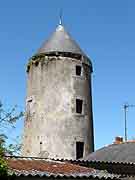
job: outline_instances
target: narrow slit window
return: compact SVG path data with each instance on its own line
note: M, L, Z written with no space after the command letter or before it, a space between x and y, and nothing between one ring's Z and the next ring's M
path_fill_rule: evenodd
M82 110L83 100L79 99L76 99L76 113L77 113L81 114L82 112Z
M78 65L76 67L76 74L77 76L81 76L82 74L82 67Z
M84 147L84 142L76 142L76 159L79 159L83 157Z
M40 154L42 151L42 142L40 142Z

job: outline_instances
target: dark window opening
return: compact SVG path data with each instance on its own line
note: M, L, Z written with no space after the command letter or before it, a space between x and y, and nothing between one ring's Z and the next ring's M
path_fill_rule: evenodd
M39 62L37 60L35 63L35 66L38 66Z
M76 113L80 113L81 115L82 111L83 100L77 99L76 100Z
M40 154L42 151L42 142L40 142Z
M30 70L30 65L27 65L27 69L26 70L28 74Z
M82 158L83 156L84 146L84 142L76 142L76 159Z
M32 99L28 99L28 101L26 102L31 103L32 101Z
M81 76L82 67L77 65L76 68L76 75Z
M82 55L69 52L60 52L56 51L58 52L50 52L45 54L48 56L58 56L67 57L76 58L77 60L81 60L82 59Z

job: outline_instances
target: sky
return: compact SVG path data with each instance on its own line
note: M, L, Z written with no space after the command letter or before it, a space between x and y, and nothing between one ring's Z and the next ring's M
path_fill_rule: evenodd
M56 0L39 0L41 1L25 0L21 1L15 0L10 1L6 0L1 0L0 3L0 65L0 98L6 108L18 104L18 110L25 110L26 82L27 77L26 72L26 66L28 60L55 29L59 22L59 14L61 7L63 10L63 24L67 30L78 43L83 50L92 60L94 70L92 83L93 99L94 126L95 142L95 148L97 149L109 144L111 144L116 136L124 136L124 116L123 105L124 103L135 104L135 0L101 0L103 1L95 0ZM135 138L135 108L129 108L127 113L128 129L128 139ZM23 125L23 120L17 123L17 129L10 133L10 136L15 137L16 134L22 133Z

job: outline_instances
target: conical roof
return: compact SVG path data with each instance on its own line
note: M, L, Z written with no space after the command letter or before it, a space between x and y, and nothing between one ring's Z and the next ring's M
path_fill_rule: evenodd
M61 25L58 25L55 31L47 41L43 43L43 44L40 49L39 49L37 53L39 54L41 53L58 52L69 52L77 54L81 54L84 55L83 51L80 48L77 43L76 43L65 29L63 25L59 24Z

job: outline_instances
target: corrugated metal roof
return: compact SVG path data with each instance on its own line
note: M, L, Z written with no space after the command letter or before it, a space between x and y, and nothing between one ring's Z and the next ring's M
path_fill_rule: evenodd
M58 27L57 27L55 32L52 34L48 40L44 42L40 49L38 50L37 54L43 53L54 52L70 52L72 53L84 55L84 53L79 46L75 41L75 40L72 39L71 35L69 35L69 34L65 29L63 25L58 25Z
M79 177L80 178L88 178L92 177L93 178L97 178L102 179L100 178L109 179L119 179L119 176L114 174L111 174L104 170L98 170L91 168L84 167L79 165L72 164L68 162L64 162L51 160L44 159L24 158L11 157L7 157L7 163L9 168L9 172L10 174L14 174L17 176L36 176L55 177L53 178L60 177L70 178L69 177L75 178Z
M12 169L22 170L29 171L34 170L44 172L60 174L75 174L73 173L84 174L91 173L95 169L82 167L78 165L74 165L70 163L60 162L51 161L39 160L32 160L16 159L8 159L7 162L8 162L8 166Z
M102 148L90 154L86 157L85 156L84 160L95 161L113 162L126 163L135 163L135 142L123 142L125 143L117 144L112 144Z

